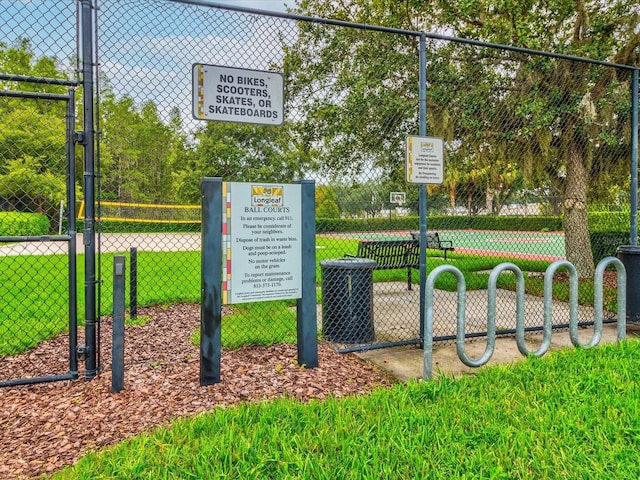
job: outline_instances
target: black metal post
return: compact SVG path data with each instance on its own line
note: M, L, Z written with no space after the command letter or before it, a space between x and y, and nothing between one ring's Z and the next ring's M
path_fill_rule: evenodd
M306 368L314 368L318 366L317 320L316 297L316 257L315 236L316 232L315 215L315 182L311 180L301 180L301 187L301 247L302 283L301 287L302 293L301 298L297 300L297 341L298 363Z
M118 393L124 389L124 337L125 297L125 255L118 255L114 257L113 284L112 345L112 393Z
M66 146L66 154L67 200L67 232L69 236L68 249L68 272L69 280L68 305L69 339L69 372L74 378L78 378L77 339L77 274L76 227L75 160L75 93L74 89L69 89L69 99L67 103L66 124L67 135Z
M222 178L203 178L202 183L201 279L201 328L200 355L200 385L205 386L220 382L221 357L222 277Z
M94 128L94 115L93 49L92 24L92 0L81 0L82 73L83 101L83 126L84 130L82 140L84 148L84 172L83 177L85 210L83 236L85 256L85 344L84 348L85 362L85 379L89 380L94 378L97 374L96 347L97 343L96 326L96 267L95 244L95 171Z
M137 317L137 247L130 247L130 278L129 282L130 304L130 318L134 321Z
M630 234L630 246L638 246L638 152L638 118L639 72L638 68L633 69L631 93L632 97L631 126L631 177L630 200L631 213L630 220L631 229Z

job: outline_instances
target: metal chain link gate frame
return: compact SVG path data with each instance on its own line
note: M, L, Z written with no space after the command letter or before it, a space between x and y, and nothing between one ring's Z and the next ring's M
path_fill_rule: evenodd
M0 90L0 98L20 100L26 102L42 101L50 104L63 103L65 115L60 136L64 138L64 163L57 165L65 168L60 172L66 179L64 185L65 201L61 201L57 219L59 223L58 236L45 230L44 234L0 236L2 271L11 272L14 279L20 278L20 284L8 281L0 282L1 311L0 344L2 356L15 354L34 348L30 354L33 358L30 372L20 372L21 378L13 378L17 373L11 370L11 361L1 363L0 376L0 387L11 386L78 379L77 339L77 288L75 206L75 91L76 83L71 81L0 74L0 81L14 82L18 85L31 87L41 85L69 88L67 94L32 91ZM23 188L18 187L2 199L9 208L22 212L32 209L33 214L50 214L53 221L56 205L43 205L42 201L33 203L31 185L23 183ZM48 349L38 352L38 345L42 340L68 331L68 372L55 374L56 369L63 368L65 358L49 358ZM30 160L29 151L25 151L21 160L28 165ZM43 132L30 130L26 133L34 139ZM12 128L25 128L14 124ZM50 152L54 157L60 152ZM62 235L63 223L66 231ZM11 209L5 215L11 215Z

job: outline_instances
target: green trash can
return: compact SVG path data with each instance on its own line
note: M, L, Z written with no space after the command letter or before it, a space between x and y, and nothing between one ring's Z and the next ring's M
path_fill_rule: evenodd
M626 304L627 324L640 325L640 246L619 246L617 249L617 256L625 267L627 278Z
M331 259L320 262L321 271L322 305L322 333L324 338L330 341L341 343L356 344L368 343L374 340L375 335L373 317L373 269L377 265L375 261L367 259L347 257L349 258Z

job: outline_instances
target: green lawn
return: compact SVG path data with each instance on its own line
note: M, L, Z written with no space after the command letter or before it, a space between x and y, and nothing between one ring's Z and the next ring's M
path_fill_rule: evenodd
M572 349L551 353L542 359L532 357L513 366L494 367L481 371L477 376L400 385L365 396L304 403L289 399L217 409L194 418L176 420L171 425L128 440L108 449L85 456L75 465L51 477L57 479L147 478L152 479L222 478L333 479L426 478L538 479L545 478L623 479L640 478L640 465L637 456L640 446L640 383L638 372L640 345L636 340L590 349Z

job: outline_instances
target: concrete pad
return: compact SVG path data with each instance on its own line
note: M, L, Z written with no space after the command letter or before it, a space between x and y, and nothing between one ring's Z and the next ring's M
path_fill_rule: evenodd
M478 368L466 367L458 357L455 344L434 344L432 364L434 378L442 374L458 376L475 374L481 369L489 366L501 364L509 364L524 360L517 347L515 337L497 337L494 354L486 365ZM407 347L396 347L358 352L358 356L378 366L403 382L423 378L424 351L415 345ZM550 351L565 348L573 348L570 340L568 331L557 331L553 330ZM465 343L465 351L467 356L473 359L479 359L486 349L486 339L478 339ZM615 343L617 339L615 324L608 324L603 327L603 332L600 344L607 343ZM541 334L527 334L527 346L530 351L535 351L543 338ZM593 328L582 328L579 335L583 344L589 342L593 334ZM638 328L628 327L626 338L640 340L640 332Z
M380 343L420 337L419 326L419 289L416 285L411 292L392 282L374 284L374 318L376 342ZM404 382L423 378L424 351L416 346L403 346L363 351L356 354L362 358L373 363ZM435 290L434 295L434 337L449 335L455 335L457 319L457 293ZM480 369L465 366L458 357L454 340L434 343L432 368L435 377L440 374L459 375L472 375ZM466 292L466 333L486 332L488 303L487 290L473 290ZM496 303L496 329L516 329L516 292L498 289ZM518 349L514 336L497 336L494 353L486 366L520 361L524 359ZM543 324L544 308L543 298L525 294L524 310L527 326ZM486 349L486 337L466 340L465 347L466 355L472 359L479 359ZM567 328L553 331L550 350L573 348ZM569 303L553 301L552 315L554 324L569 324ZM605 324L600 344L617 342L616 324ZM526 334L528 351L533 352L539 348L543 338L542 331ZM578 318L580 322L593 321L594 313L592 307L578 306ZM582 345L590 342L594 332L593 326L579 329L579 337ZM628 326L628 338L640 338L639 328Z
M419 314L419 287L415 285L412 290L406 290L406 284L394 282L374 283L374 320L377 343L398 341L420 337ZM457 319L457 292L435 290L433 304L434 310L434 337L455 335ZM486 332L488 307L488 297L487 290L470 290L466 292L465 303L466 333ZM496 289L496 329L500 330L515 329L517 304L515 291ZM524 309L527 326L542 325L544 317L543 298L525 294ZM554 302L552 312L555 324L569 324L569 305L565 302ZM593 321L593 308L581 305L578 308L578 322Z

